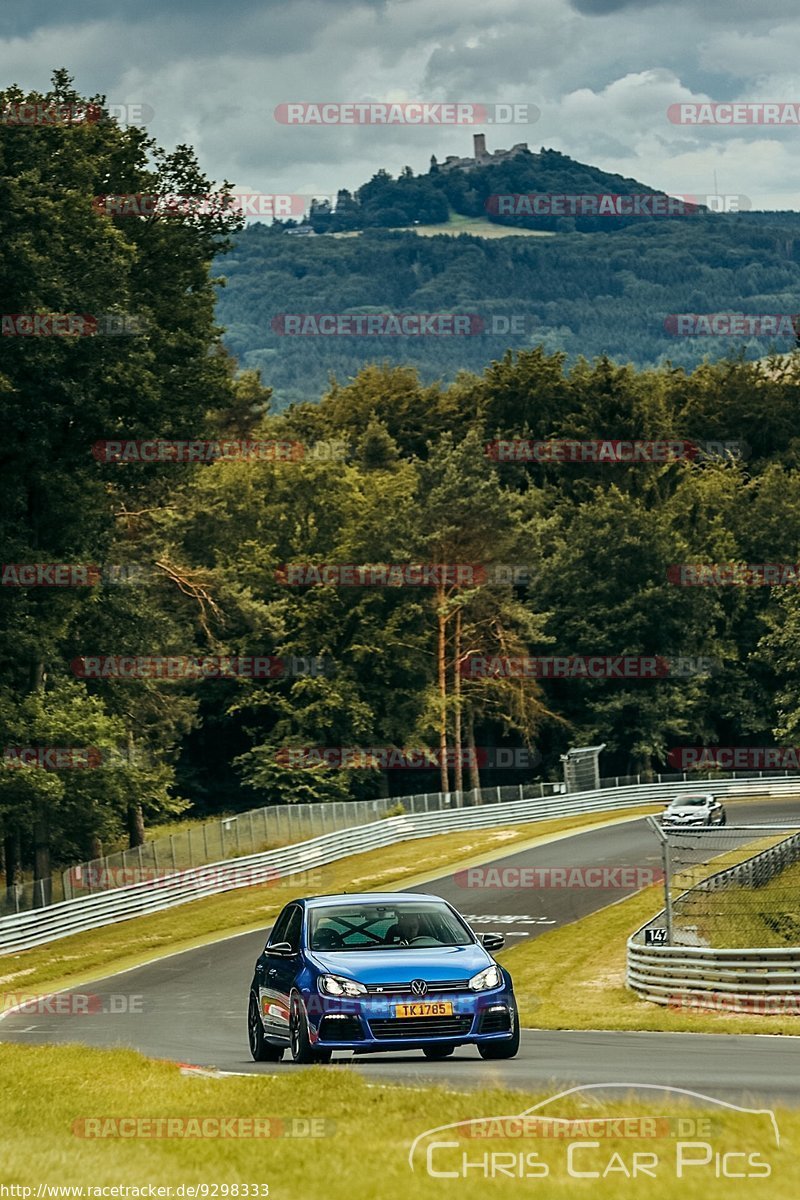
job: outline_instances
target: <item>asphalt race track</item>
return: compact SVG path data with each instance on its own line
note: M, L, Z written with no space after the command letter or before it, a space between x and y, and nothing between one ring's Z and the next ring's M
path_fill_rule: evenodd
M356 1070L375 1082L440 1082L460 1090L494 1085L530 1089L608 1083L667 1085L710 1094L734 1102L758 1099L800 1104L800 1040L773 1036L525 1030L518 1058L505 1062L483 1062L474 1048L464 1048L446 1061L430 1064L418 1051L369 1056L335 1055L328 1070ZM75 991L93 996L91 1014L8 1013L0 1024L0 1040L28 1044L80 1042L98 1047L129 1046L150 1056L240 1073L297 1071L288 1057L280 1065L252 1063L246 1037L246 1000L253 964L264 944L266 931L238 935L100 980ZM450 875L413 889L445 896L480 930L504 931L508 945L580 918L638 890L634 887L537 888L496 886L516 879L513 868L552 867L660 868L660 848L643 818L588 832L496 859L491 865L500 869L492 887L465 887L468 877ZM794 821L799 813L796 800L729 804L729 824Z

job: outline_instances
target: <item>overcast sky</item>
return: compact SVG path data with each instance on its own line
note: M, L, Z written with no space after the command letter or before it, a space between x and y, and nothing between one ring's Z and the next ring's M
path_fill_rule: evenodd
M5 7L0 20L0 58L3 83L45 90L53 67L67 67L84 95L103 91L111 104L146 104L154 111L148 127L163 146L190 141L210 178L233 180L236 190L325 194L360 185L380 168L426 170L430 155L470 154L473 132L486 132L490 150L526 140L535 151L542 145L669 192L706 194L716 192L748 196L756 208L800 208L800 127L682 127L667 120L669 105L694 100L799 102L800 10L796 0L613 0L258 0L240 0L227 6L211 0L74 0L68 5L30 0ZM280 103L367 100L530 103L542 111L537 123L478 128L435 126L288 126L275 121L274 110Z

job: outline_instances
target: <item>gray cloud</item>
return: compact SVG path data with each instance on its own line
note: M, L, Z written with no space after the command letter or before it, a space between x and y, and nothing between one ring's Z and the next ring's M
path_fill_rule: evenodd
M587 15L604 15L634 6L644 8L663 3L665 0L571 0L571 4L577 11Z
M355 187L383 167L395 173L405 164L425 171L431 154L468 153L473 129L454 126L374 126L288 127L273 120L275 105L292 100L459 100L536 104L542 113L536 125L487 128L489 146L507 146L517 141L556 147L576 158L672 191L706 191L715 170L729 190L756 198L781 196L783 207L795 206L800 187L800 157L794 152L800 132L749 128L677 128L665 118L670 103L700 99L794 99L794 64L800 54L800 16L793 0L762 0L754 13L748 0L710 6L696 0L536 0L449 0L245 0L224 14L212 0L140 0L134 7L119 0L78 0L66 9L33 0L9 9L0 39L0 79L45 90L52 67L66 65L83 93L105 92L111 103L142 102L156 111L149 128L163 146L190 141L209 177L232 179L242 190L335 192L339 186Z

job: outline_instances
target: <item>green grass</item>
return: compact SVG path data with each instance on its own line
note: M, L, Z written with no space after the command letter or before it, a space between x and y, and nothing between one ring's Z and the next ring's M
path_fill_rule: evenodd
M512 974L523 1026L553 1029L654 1030L679 1032L800 1034L800 1016L788 1013L777 1016L696 1010L674 1010L641 999L625 986L627 937L663 907L663 888L658 884L572 924L551 931L500 953L497 957Z
M779 1148L768 1116L737 1113L709 1104L690 1110L678 1097L658 1104L632 1097L604 1101L590 1093L561 1100L544 1110L551 1115L574 1118L669 1116L712 1121L711 1131L701 1135L711 1148L711 1161L677 1179L675 1127L658 1129L659 1137L598 1138L594 1148L580 1150L575 1169L603 1171L615 1152L617 1170L606 1178L577 1180L567 1174L567 1144L563 1138L461 1138L455 1149L435 1151L434 1169L451 1169L463 1159L481 1163L484 1154L538 1154L549 1170L549 1179L489 1178L474 1168L463 1178L432 1178L425 1170L425 1150L433 1137L421 1142L411 1171L408 1154L415 1138L446 1123L518 1114L546 1097L491 1089L492 1064L484 1064L487 1089L465 1093L436 1088L377 1087L345 1068L294 1069L277 1076L219 1078L181 1073L175 1065L149 1060L129 1050L103 1051L73 1046L36 1048L1 1045L0 1121L3 1128L2 1183L35 1188L39 1185L136 1186L221 1185L238 1186L267 1184L272 1200L380 1200L403 1197L469 1200L491 1196L591 1197L596 1200L646 1196L648 1200L729 1200L732 1194L772 1200L793 1200L800 1192L800 1162L794 1150L800 1140L800 1112L778 1110ZM80 1137L87 1118L103 1122L87 1128L109 1132L108 1118L222 1118L260 1118L264 1129L314 1129L325 1136L294 1138ZM770 1168L770 1177L737 1182L716 1176L716 1151L757 1151ZM617 1163L631 1166L633 1151L655 1155L655 1178L625 1179ZM731 1170L742 1170L742 1159L733 1159ZM570 1140L586 1141L576 1130ZM437 1139L456 1140L450 1131Z
M690 898L676 906L675 915L682 922L696 924L698 935L713 946L736 948L757 946L787 948L800 946L800 863L794 863L759 889L751 889L745 886L735 886Z
M470 217L452 212L449 221L439 223L423 224L393 229L387 232L412 232L422 236L435 236L439 235L456 236L464 233L492 239L512 236L539 237L556 237L555 233L550 231L526 229L508 226L501 226L482 217ZM361 230L355 231L335 233L329 236L339 238L360 237Z
M345 858L335 863L266 884L241 888L149 915L64 938L36 948L0 957L0 986L16 996L72 984L82 984L110 972L126 969L164 954L186 949L235 933L267 927L287 901L297 895L387 889L417 880L421 873L433 877L471 864L477 859L489 859L537 839L630 816L643 815L651 809L632 809L619 812L587 814L508 827L459 831L411 841Z
M311 812L287 805L280 813L280 818L253 815L262 810L250 810L240 813L221 813L213 818L202 820L189 817L153 826L147 830L140 859L145 870L154 868L157 854L159 870L184 870L201 865L265 851L319 836L321 832L321 806L314 806L319 811ZM122 867L122 856L127 850L126 865L135 871L140 860L135 847L132 851L122 839L104 848L104 857L110 858L109 868Z
M145 829L145 838L147 842L179 833L183 833L189 830L202 829L202 827L215 825L223 820L235 817L240 814L225 811L208 818L178 817L174 819L150 825ZM123 838L114 843L109 843L106 852L110 854L121 850L128 849L127 840Z

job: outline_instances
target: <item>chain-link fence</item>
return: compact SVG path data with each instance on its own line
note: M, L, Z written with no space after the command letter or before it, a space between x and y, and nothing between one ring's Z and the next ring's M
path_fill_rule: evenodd
M648 821L661 840L665 909L639 932L644 945L682 946L704 948L800 947L800 825L780 823L670 828L651 816Z
M290 844L326 833L379 819L401 806L405 812L416 813L560 794L566 789L563 782L539 782L456 793L429 793L364 801L279 805L268 806L186 828L169 835L147 841L141 847L112 853L72 867L45 880L17 884L0 890L0 916L22 912L90 894L164 876L179 871ZM697 778L697 773L673 772L666 774L649 773L600 779L600 789L627 787L655 783L678 783ZM795 771L714 772L714 779L747 781L797 776Z
M72 867L49 879L23 884L5 890L0 901L0 917L83 896L172 875L177 872L300 842L334 831L366 824L401 811L414 814L547 796L563 791L561 783L532 783L456 793L429 793L364 801L307 803L265 807L184 828L131 849L115 852Z

